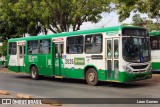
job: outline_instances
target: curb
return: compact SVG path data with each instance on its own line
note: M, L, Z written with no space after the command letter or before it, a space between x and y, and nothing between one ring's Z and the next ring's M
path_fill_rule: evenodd
M63 105L59 102L55 100L47 99L43 99L42 102L44 104L48 104L52 106L61 106Z
M10 92L5 90L0 90L0 95L10 95Z
M27 99L31 99L34 98L30 95L22 94L17 94L15 95L19 98Z

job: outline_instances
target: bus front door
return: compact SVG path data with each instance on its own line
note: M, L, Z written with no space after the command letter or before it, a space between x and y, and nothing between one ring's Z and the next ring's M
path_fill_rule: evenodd
M107 79L110 80L119 80L119 38L110 38L106 40L106 44L107 42L106 47L107 48L106 51L107 49L106 56L106 66L107 74L106 72L107 76Z
M64 43L62 42L56 42L55 45L55 53L54 51L55 57L55 61L54 59L55 63L55 76L63 76L64 75L63 72L64 74L63 69L64 68L63 65L64 67L63 61L63 57L64 47Z

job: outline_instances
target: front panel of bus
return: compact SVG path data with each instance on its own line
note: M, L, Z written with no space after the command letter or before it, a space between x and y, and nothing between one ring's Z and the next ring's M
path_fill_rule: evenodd
M120 80L122 82L127 81L140 80L144 79L151 78L151 62L150 64L151 58L150 45L150 41L147 30L146 29L138 28L123 28L122 31L122 60L121 67Z

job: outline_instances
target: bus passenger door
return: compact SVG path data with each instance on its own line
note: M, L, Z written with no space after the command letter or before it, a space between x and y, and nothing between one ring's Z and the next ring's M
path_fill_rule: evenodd
M18 64L18 68L19 72L23 72L24 70L24 66L25 66L24 62L25 52L25 46L23 45L18 45L18 55L17 53L18 57L17 56L18 61L17 59Z
M64 74L63 75L64 71L63 73L63 67L64 65L62 59L63 59L64 47L64 42L56 42L55 45L55 53L54 54L55 58L54 62L55 60L55 76L63 76Z
M106 56L106 63L107 77L108 80L119 80L119 38L113 38L109 39L106 39L106 44L107 42L106 49L107 47L106 51L107 49Z

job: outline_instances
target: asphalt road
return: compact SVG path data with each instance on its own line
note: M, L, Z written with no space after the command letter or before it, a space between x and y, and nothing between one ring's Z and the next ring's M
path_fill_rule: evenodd
M100 86L91 86L87 85L85 81L81 80L69 79L57 79L49 77L46 77L42 80L34 80L30 79L30 76L25 74L0 73L0 90L7 90L19 93L23 93L28 94L35 96L47 98L160 98L160 91L159 93L160 87L160 83L145 82L137 82L121 84L122 83L120 83L100 82ZM157 107L160 105L147 105L144 107L157 106ZM128 105L122 105L122 107L126 106L128 107ZM115 105L110 105L110 107L111 107ZM142 105L139 106L142 107ZM82 105L85 106L87 105ZM134 106L136 105L131 105Z

